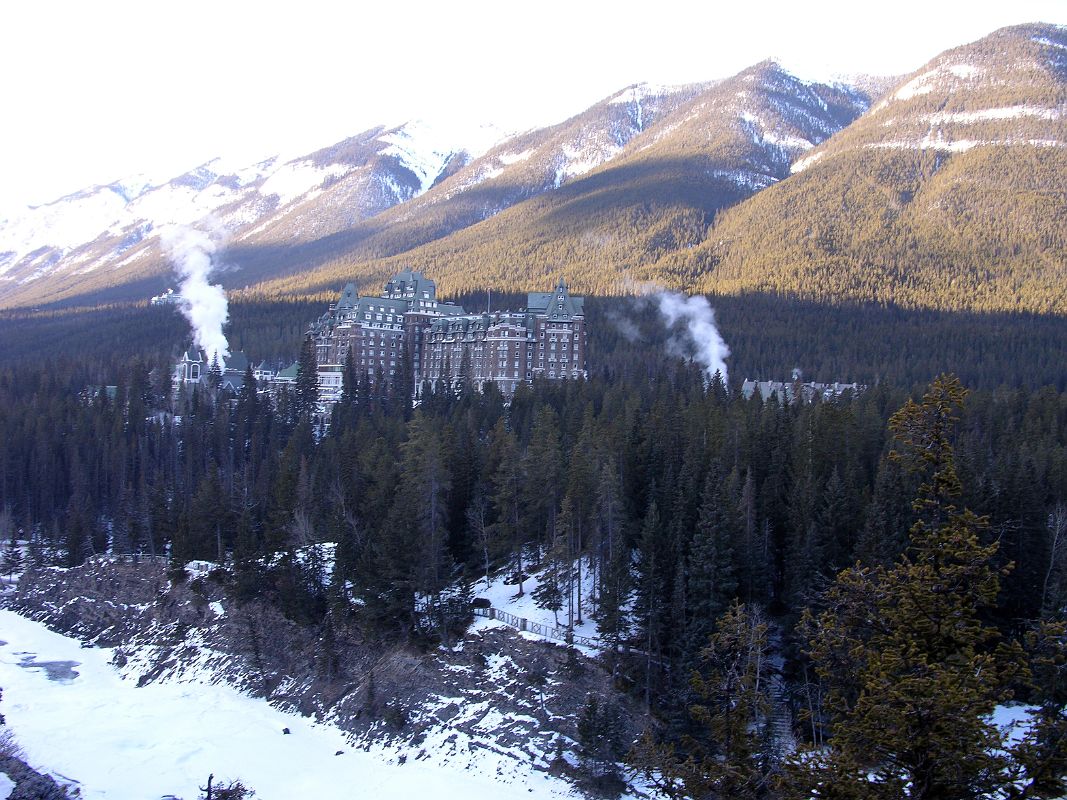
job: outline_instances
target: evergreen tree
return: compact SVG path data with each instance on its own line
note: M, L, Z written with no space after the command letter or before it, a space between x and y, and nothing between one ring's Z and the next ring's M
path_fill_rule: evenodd
M22 571L24 562L22 551L16 546L14 542L9 542L0 561L0 573L12 578L14 574Z
M602 784L606 778L621 783L617 762L625 755L625 743L622 712L613 702L599 699L594 695L589 694L577 722L577 729L581 760L584 769L597 783Z
M720 618L700 654L700 668L691 672L690 683L694 702L687 710L694 725L691 733L682 738L680 751L670 743L657 743L649 733L630 755L630 764L671 798L735 798L755 800L769 796L779 763L767 734L767 722L771 706L768 626L758 608L735 603Z
M699 517L688 561L687 577L688 581L688 611L687 638L691 648L699 649L705 646L718 618L728 607L736 591L738 584L735 575L728 508L723 507L723 488L721 484L721 472L713 468L708 475L701 498Z
M539 544L548 544L553 538L555 522L563 487L563 461L558 416L552 407L545 405L536 412L526 456L526 473L535 479L526 482L523 499L527 528L531 539Z
M509 542L512 555L513 574L518 586L517 594L521 596L524 592L523 586L524 574L523 547L524 541L520 519L524 481L523 467L515 438L502 419L497 422L490 437L488 458L492 489L492 502L495 520L493 524L494 538L502 542Z
M359 376L356 372L352 352L352 347L348 347L345 352L342 377L342 390L339 404L342 409L349 410L354 409L360 403L359 384Z
M631 551L625 529L625 520L620 481L613 462L609 458L601 468L597 490L596 526L599 545L598 560L599 596L598 630L604 638L618 646L628 625L627 615L625 610L631 589Z
M816 617L808 615L803 626L809 641L809 654L826 688L825 705L832 725L829 751L807 753L793 765L788 797L959 799L989 796L1008 787L1009 744L989 719L996 704L1010 697L1008 682L1024 672L1017 647L995 647L999 634L982 620L983 612L995 604L1000 578L992 563L997 547L980 543L987 521L955 505L962 490L950 440L966 392L954 377L940 377L931 386L921 404L910 401L889 422L899 447L890 455L923 478L914 507L919 520L912 526L909 549L892 568L858 566L843 571L825 595L826 611Z
M294 408L298 420L312 421L319 395L318 390L318 371L315 343L311 338L306 338L303 343L300 354L296 379L294 387Z

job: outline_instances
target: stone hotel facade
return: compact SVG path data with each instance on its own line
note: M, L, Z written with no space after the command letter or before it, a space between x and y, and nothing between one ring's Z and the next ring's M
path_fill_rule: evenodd
M468 381L480 388L491 380L508 396L522 383L541 377L557 380L587 377L584 298L572 296L561 279L552 292L528 294L526 309L468 314L461 306L437 301L435 283L420 272L405 271L389 281L380 296L359 296L353 284L347 284L336 303L308 329L308 336L315 342L323 400L330 401L340 390L337 378L350 351L356 372L392 377L398 369L410 368L416 389L426 381L437 387Z

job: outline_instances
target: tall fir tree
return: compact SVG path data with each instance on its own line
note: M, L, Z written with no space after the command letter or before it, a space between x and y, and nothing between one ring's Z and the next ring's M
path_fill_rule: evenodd
M806 616L802 628L808 639L809 654L826 688L825 707L831 722L829 750L804 753L793 765L784 794L797 798L908 798L912 800L949 800L1010 795L1012 754L1011 742L990 718L996 705L1012 696L1008 686L1027 671L1019 647L1001 644L997 633L982 617L995 604L1001 577L993 563L998 545L980 542L988 522L956 504L962 491L951 440L966 393L956 378L943 376L934 381L920 404L910 400L890 421L897 446L890 456L923 479L913 506L918 519L911 529L909 550L890 568L857 566L841 572L824 597L826 612Z

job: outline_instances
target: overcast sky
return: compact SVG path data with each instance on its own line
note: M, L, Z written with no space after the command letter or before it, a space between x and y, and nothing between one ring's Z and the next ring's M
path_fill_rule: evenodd
M379 124L398 124L410 118L479 120L514 130L560 121L633 82L680 83L724 77L771 56L803 78L821 79L850 73L897 74L912 71L944 49L976 39L999 27L1033 20L1067 25L1067 0L1015 0L1011 2L904 0L874 4L847 2L660 0L640 3L543 0L536 2L360 2L293 0L287 3L189 0L152 2L11 0L0 5L0 215L24 203L40 204L82 187L142 172L169 177L218 155L247 164L273 153L300 154Z

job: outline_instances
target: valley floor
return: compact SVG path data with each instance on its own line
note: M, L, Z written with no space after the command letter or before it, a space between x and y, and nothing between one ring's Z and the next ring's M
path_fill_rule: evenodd
M31 764L80 788L81 797L121 800L174 797L193 800L211 772L219 779L240 778L262 800L301 798L372 798L382 800L430 796L444 800L482 795L497 798L557 798L577 795L567 783L542 772L517 767L514 761L488 751L454 760L462 766L448 765L447 745L427 740L421 749L353 749L342 730L276 709L224 685L210 683L210 674L200 683L153 682L141 687L122 678L110 662L112 649L82 647L80 643L10 611L0 609L0 686L4 690L0 710Z

